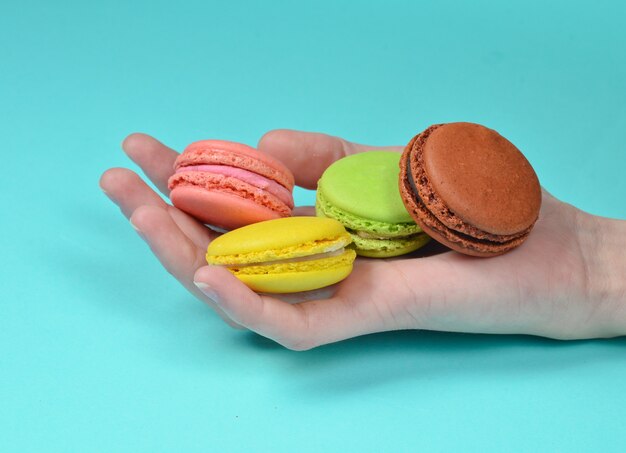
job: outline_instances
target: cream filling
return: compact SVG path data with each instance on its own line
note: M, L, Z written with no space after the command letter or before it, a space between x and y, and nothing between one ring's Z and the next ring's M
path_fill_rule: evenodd
M221 266L229 268L242 268L252 266L274 265L275 264L303 262L317 260L335 257L342 255L345 251L345 249L342 244L338 244L339 249L332 250L327 252L293 258L289 258L262 262L235 264L220 264Z

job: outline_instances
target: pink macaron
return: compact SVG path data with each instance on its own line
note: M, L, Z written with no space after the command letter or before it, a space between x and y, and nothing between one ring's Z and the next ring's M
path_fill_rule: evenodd
M294 177L287 167L277 160L246 145L238 143L218 140L206 140L191 143L175 161L175 172L168 180L171 201L177 207L206 224L229 230L256 222L290 216L294 205L292 192L294 184Z

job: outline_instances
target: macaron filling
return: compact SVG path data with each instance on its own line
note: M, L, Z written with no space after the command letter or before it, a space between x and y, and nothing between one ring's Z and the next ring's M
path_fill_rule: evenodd
M219 264L222 266L229 268L243 268L253 266L260 266L290 263L296 263L331 258L340 256L345 253L345 248L341 248L330 252L314 254L313 255L282 259L273 260L264 262L248 263L243 263Z
M325 270L344 268L347 266L352 266L356 253L353 249L344 249L343 252L335 256L324 257L309 260L280 262L278 261L254 264L247 266L235 266L227 267L228 270L235 275L266 275L289 274L305 273L313 271L317 272Z
M233 266L242 266L247 264L258 265L261 263L274 263L283 260L314 256L320 256L342 250L353 241L351 236L344 231L340 237L336 238L323 239L307 242L278 249L269 249L258 251L253 251L246 253L219 255L212 254L207 251L207 263L212 265Z
M204 172L216 175L220 175L237 179L257 188L261 189L273 195L285 204L292 209L294 205L293 196L289 190L275 181L256 173L240 168L224 165L202 164L200 165L190 165L177 168L175 173L192 172Z

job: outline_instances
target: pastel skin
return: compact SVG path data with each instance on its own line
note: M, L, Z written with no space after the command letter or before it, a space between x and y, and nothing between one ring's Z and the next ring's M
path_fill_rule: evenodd
M486 257L498 255L514 249L526 240L538 217L541 204L541 188L534 170L520 151L510 142L495 131L478 124L468 123L449 123L431 126L413 138L404 150L400 164L399 186L403 201L414 219L431 237L454 250L469 255Z
M252 224L226 233L214 240L208 247L206 257L208 264L223 266L249 287L257 292L280 293L290 293L318 289L341 281L350 274L356 254L353 249L347 247L351 242L351 237L340 223L334 220L314 217L289 217Z
M275 159L243 144L218 140L205 140L190 144L176 160L174 173L168 180L171 201L178 208L193 216L204 223L226 230L233 229L256 222L290 216L294 205L292 193L294 182L293 175L284 165Z
M383 151L372 151L344 157L327 168L318 182L316 205L316 212L318 216L333 218L341 222L351 235L357 252L361 256L381 258L397 256L412 252L427 243L429 239L416 224L404 207L397 186L399 153Z

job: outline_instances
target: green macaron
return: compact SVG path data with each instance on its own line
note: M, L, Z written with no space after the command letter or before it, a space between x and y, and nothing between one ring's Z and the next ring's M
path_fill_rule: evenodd
M342 223L351 235L358 255L383 258L401 255L414 251L428 242L429 238L413 220L407 211L401 199L398 187L398 180L400 153L381 151L372 151L344 157L327 168L318 182L316 201L316 212L318 216L333 218Z

